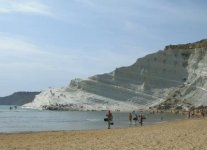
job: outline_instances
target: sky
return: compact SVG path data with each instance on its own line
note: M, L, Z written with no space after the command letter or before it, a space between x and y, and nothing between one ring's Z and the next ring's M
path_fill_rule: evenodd
M167 45L193 42L207 38L207 0L122 0L0 0L0 96L5 96L18 91L39 91L44 90L50 87L62 87L68 85L73 78L86 78L93 75L111 72L116 68L123 66L128 66L132 64L139 58L162 49Z

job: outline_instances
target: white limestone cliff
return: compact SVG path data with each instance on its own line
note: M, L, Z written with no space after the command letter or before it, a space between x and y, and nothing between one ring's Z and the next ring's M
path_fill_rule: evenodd
M112 72L93 76L85 80L77 79L71 81L70 85L59 89L49 89L39 94L32 103L24 105L26 107L39 108L51 106L57 108L63 107L69 110L106 110L108 109L126 111L140 109L145 109L153 106L157 106L161 107L161 105L167 109L170 109L179 106L186 108L193 106L197 107L202 105L207 106L207 53L206 55L207 47L207 40L203 40L195 43L167 46L164 50L151 54L139 59L131 66L118 68Z

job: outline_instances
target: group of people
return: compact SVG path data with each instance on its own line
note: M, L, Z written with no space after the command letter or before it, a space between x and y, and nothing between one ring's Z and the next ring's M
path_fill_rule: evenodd
M11 106L8 108L11 110L14 108ZM17 106L14 106L15 109L17 109Z
M132 124L132 120L134 120L136 126L138 121L142 127L143 124L143 120L146 118L142 115L144 114L140 114L139 116L136 114L134 114L134 118L132 114L133 113L129 113L129 120L130 124Z
M136 126L138 121L142 127L143 124L143 120L146 118L142 115L144 114L140 114L139 116L136 114L134 112L133 116L132 113L129 113L129 120L130 124L132 124L132 120L134 120ZM112 124L113 126L113 116L111 111L109 110L106 115L107 118L104 119L104 122L105 120L108 124L108 129L112 128L111 127Z
M200 118L200 117L204 118L206 113L204 110L189 110L188 113L188 119L193 118Z

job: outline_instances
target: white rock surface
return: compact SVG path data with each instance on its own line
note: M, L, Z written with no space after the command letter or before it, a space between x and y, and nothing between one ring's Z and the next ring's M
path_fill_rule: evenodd
M108 109L126 111L130 110L143 109L159 104L168 99L177 99L176 103L185 106L189 105L194 106L207 105L207 53L206 55L207 47L207 40L203 40L195 43L178 45L172 45L168 46L162 51L158 51L157 53L151 54L139 59L132 66L118 68L112 72L100 75L96 75L91 77L86 80L76 79L71 81L70 85L59 89L49 89L36 96L35 100L31 103L24 105L24 107L40 108L46 105L73 105L79 110L106 110Z

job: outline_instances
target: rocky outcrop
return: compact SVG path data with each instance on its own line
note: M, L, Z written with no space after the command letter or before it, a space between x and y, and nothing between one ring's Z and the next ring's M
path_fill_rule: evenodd
M182 57L186 60L184 64L186 65L184 65L187 70L187 77L185 82L181 85L170 92L165 101L157 106L157 108L164 109L182 108L183 109L192 107L207 106L207 54L206 56L207 48L207 40L202 40L196 43L179 45L172 46L168 46L165 50L175 51L176 50L182 50Z
M75 104L78 108L98 110L109 109L125 110L147 108L151 107L169 109L174 109L178 107L187 108L193 106L207 105L206 96L207 98L207 57L206 53L207 49L207 40L203 40L201 41L187 44L173 45L166 46L165 49L138 59L134 64L128 67L123 67L115 69L113 72L99 75L92 76L85 80L77 79L71 81L71 84L61 89L51 89L44 92L37 96L33 103L28 104L27 106L34 106L41 107L46 105L71 104ZM59 96L64 93L65 97Z
M25 104L33 101L36 95L40 94L40 92L16 92L11 95L4 97L0 97L0 105L23 105Z

